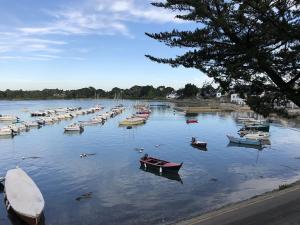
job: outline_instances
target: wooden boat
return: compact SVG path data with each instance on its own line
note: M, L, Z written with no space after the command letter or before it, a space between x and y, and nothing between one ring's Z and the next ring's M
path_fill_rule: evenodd
M249 133L244 136L244 137L248 139L261 140L268 140L270 136L268 132L257 132L255 133Z
M39 189L32 179L20 168L16 168L8 171L5 178L5 185L4 194L5 204L8 211L11 210L21 219L30 225L35 225L39 224L40 219L44 209L45 204L44 199Z
M198 123L198 120L196 119L190 119L186 120L187 125L188 124L193 123Z
M182 166L184 164L182 163L180 164L166 161L151 157L150 157L146 154L140 159L140 163L142 167L146 168L157 169L160 173L165 172L178 172Z
M207 143L205 142L195 140L197 139L193 137L191 143L191 144L193 147L202 148L206 148L207 147Z
M230 142L240 144L250 145L261 146L262 144L261 140L256 140L243 138L239 138L228 135L227 136Z
M71 124L65 127L64 129L67 133L69 131L82 132L84 129L82 125L74 123L75 124Z

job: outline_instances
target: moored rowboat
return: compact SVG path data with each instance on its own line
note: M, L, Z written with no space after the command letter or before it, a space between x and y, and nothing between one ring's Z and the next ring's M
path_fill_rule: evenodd
M161 160L156 158L150 157L146 154L140 159L140 163L142 167L146 168L150 168L159 170L160 173L165 172L178 172L182 166L183 164L182 162L181 164L165 161L166 160Z
M5 202L7 210L12 210L25 222L30 225L36 225L39 223L45 204L44 199L39 189L32 179L20 168L16 168L8 171L5 178L5 188L4 192L5 198Z

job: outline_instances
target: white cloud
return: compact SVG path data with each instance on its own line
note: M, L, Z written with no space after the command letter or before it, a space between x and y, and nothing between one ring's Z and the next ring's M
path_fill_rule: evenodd
M107 35L121 35L132 38L133 37L128 26L128 22L135 23L158 23L181 22L175 18L175 14L164 9L156 8L150 5L150 0L145 1L133 0L90 0L80 5L67 7L65 6L58 6L59 10L52 11L45 14L45 18L43 18L34 25L30 24L6 31L0 32L0 53L16 53L18 52L31 54L27 57L35 59L32 53L37 53L41 55L51 54L52 55L56 54L56 57L51 57L46 59L56 59L60 53L65 52L68 46L67 41L60 41L65 40L67 36ZM57 40L53 40L54 35Z

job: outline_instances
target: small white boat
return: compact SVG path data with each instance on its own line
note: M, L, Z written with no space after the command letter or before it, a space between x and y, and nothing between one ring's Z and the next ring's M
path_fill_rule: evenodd
M61 119L65 119L65 115L63 114L61 114L57 116L57 118L63 120Z
M3 127L1 128L0 129L0 136L13 136L13 132L11 128L7 127Z
M87 121L79 121L80 125L84 126L88 126L97 125L103 121L100 120L91 120Z
M71 131L82 132L84 129L82 125L75 123L73 124L71 124L65 127L64 130L67 131Z
M239 117L236 119L242 122L251 122L256 121L256 119L249 117Z
M27 121L29 122L25 122L25 126L29 128L33 128L41 126L37 121Z
M248 139L259 140L269 140L269 139L270 136L268 132L259 132L255 133L249 133L244 136L244 137Z
M45 204L44 199L39 189L32 179L20 168L8 170L5 179L4 199L7 211L12 210L25 222L30 225L37 225L39 222L44 209Z
M0 121L16 121L19 119L15 116L9 115L0 115Z
M50 125L54 123L53 119L49 117L44 117L43 119L46 125Z
M96 121L100 123L104 120L102 117L103 116L94 116L96 117L92 117L91 120L92 121Z
M8 129L9 127L13 132L18 133L25 131L29 130L28 129L24 124L20 124L21 123L17 124L12 124L8 125Z
M256 140L244 138L239 138L228 135L227 136L230 142L240 144L250 145L261 146L262 144L261 140Z
M67 119L72 119L73 118L71 114L67 113L68 114L64 114L64 118Z

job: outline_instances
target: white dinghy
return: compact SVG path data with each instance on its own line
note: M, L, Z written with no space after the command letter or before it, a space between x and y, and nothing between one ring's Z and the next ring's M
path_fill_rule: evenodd
M45 204L44 199L39 189L32 179L20 168L8 170L5 179L5 191L4 189L5 202L7 210L12 210L24 221L30 225L36 225L39 223Z

